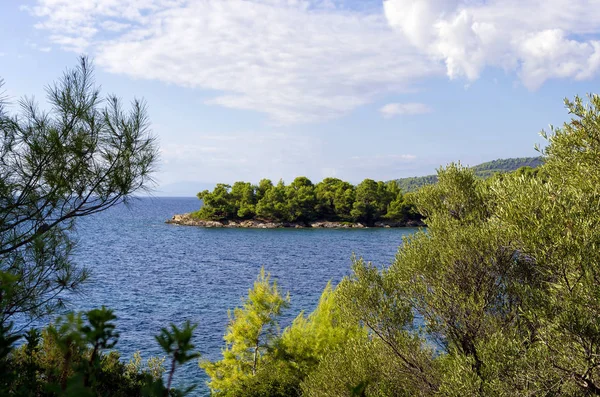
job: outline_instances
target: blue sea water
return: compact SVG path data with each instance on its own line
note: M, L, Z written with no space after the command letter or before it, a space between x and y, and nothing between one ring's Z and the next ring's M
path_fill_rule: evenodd
M283 290L290 292L291 306L281 320L285 326L302 310L309 312L313 310L323 289L330 280L335 284L348 274L353 253L380 266L391 263L404 235L414 233L416 229L210 229L165 224L172 215L196 210L199 206L197 198L138 198L129 206L120 205L90 217L80 219L77 228L78 244L75 255L75 263L90 268L92 276L81 293L70 298L70 309L83 310L104 305L113 309L118 317L117 328L121 335L117 347L125 360L138 350L144 359L161 353L153 337L171 322L179 324L186 320L199 324L194 341L203 358L211 360L219 359L228 318L227 310L240 305L263 265ZM195 362L177 371L176 383L180 385L198 384L195 395L208 395L205 375Z

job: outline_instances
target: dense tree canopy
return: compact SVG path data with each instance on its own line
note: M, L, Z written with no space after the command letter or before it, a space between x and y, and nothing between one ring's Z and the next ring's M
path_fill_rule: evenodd
M477 178L472 170L455 163L439 170L437 184L426 187L408 198L425 218L427 229L405 238L392 265L381 269L359 259L354 261L352 275L344 279L333 291L337 326L350 331L316 356L302 351L302 341L294 342L301 348L289 350L300 356L313 358L312 366L289 366L278 375L252 376L243 383L267 396L285 395L264 386L287 384L298 396L581 396L600 395L600 97L594 95L587 106L580 97L566 104L574 119L544 135L550 143L544 153L544 164L537 170L526 168L488 180ZM366 181L357 188L353 209L368 217L381 211L379 204L390 189L373 181ZM279 338L302 334L305 341L318 334L317 328L301 327L302 331L284 330Z
M207 190L198 193L198 198L203 200L203 205L195 215L203 220L233 220L256 219L280 222L293 222L304 223L317 220L324 221L360 222L370 226L379 221L402 222L420 219L413 206L408 202L395 182L378 182L368 179L355 186L336 178L327 178L315 185L307 177L299 177L287 186L281 180L275 185L268 179L261 180L258 186L245 182L237 182L232 185L218 184L212 192Z

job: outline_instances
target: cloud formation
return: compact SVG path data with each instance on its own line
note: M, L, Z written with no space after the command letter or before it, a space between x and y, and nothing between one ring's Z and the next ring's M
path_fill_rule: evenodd
M362 105L413 90L426 78L446 72L449 77L476 80L486 67L497 67L516 74L526 87L534 90L551 78L587 79L596 75L600 67L600 41L595 39L600 32L600 2L596 0L382 0L383 8L354 9L341 0L37 0L36 5L27 9L40 20L36 26L49 32L50 41L67 50L92 53L100 65L110 72L206 90L215 93L207 104L263 112L277 123L313 122L338 117Z
M75 51L92 50L98 64L110 72L214 91L215 95L207 104L264 112L277 123L311 122L337 117L355 108L391 93L401 93L414 89L413 82L430 75L443 73L443 68L423 57L389 27L383 15L342 9L332 1L274 0L198 0L186 2L174 0L157 0L150 2L135 0L92 0L81 2L62 0L41 0L30 11L42 20L37 27L51 31L51 40L67 49Z
M560 78L587 79L597 74L600 68L600 41L596 39L600 33L600 2L596 0L479 0L472 1L444 0L384 0L384 12L389 24L404 35L414 46L433 58L444 62L450 78L463 77L471 81L479 78L483 70L489 66L501 68L507 71L516 73L527 88L534 90L540 87L547 79Z
M424 114L432 112L432 109L428 106L424 104L420 103L391 103L383 106L380 111L384 118L390 118L394 117L398 115L413 115Z

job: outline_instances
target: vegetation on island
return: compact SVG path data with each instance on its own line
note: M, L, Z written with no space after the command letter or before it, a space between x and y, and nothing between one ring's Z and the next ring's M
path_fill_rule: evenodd
M327 178L315 185L307 177L298 177L288 186L281 179L275 186L269 179L262 179L257 186L247 182L235 182L232 186L225 184L218 184L212 192L207 190L201 192L196 196L203 201L202 207L192 215L200 219L218 221L254 219L275 222L293 222L302 223L317 221L359 222L369 226L381 221L404 223L421 219L395 182L385 182L366 179L356 186L336 178Z
M537 157L514 158L504 159L499 159L487 162L471 167L474 172L475 176L486 179L496 174L512 172L522 167L537 168L543 163L543 158L539 156ZM400 178L396 180L403 192L413 192L427 185L435 184L438 179L437 175L426 175L428 176Z

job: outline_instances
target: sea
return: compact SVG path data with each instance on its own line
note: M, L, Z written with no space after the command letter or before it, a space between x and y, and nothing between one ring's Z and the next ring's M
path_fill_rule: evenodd
M228 311L240 305L263 266L283 291L290 294L291 304L281 318L282 326L288 325L301 311L309 312L314 309L326 284L331 281L334 285L350 273L351 259L353 254L382 267L391 264L404 236L414 233L417 229L406 228L332 229L247 229L203 228L165 224L174 215L198 210L200 203L197 198L167 198L145 197L135 199L128 205L121 204L95 215L79 219L75 233L78 242L73 262L90 269L91 277L78 294L69 296L69 310L84 310L104 306L113 309L117 317L116 324L120 337L116 349L120 351L122 359L126 361L138 350L144 359L162 354L154 338L162 328L188 320L198 325L193 341L204 360L220 360L224 334L228 321ZM197 385L193 396L208 396L207 377L194 361L176 371L176 386Z

